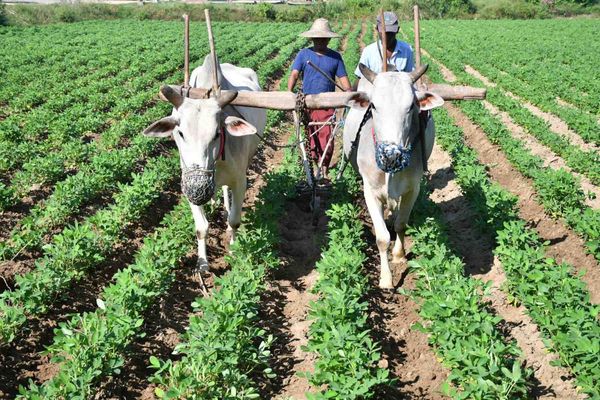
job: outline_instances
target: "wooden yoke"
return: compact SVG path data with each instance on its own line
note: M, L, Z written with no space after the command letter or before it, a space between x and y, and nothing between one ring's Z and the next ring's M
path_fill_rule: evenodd
M282 91L269 92L257 91L239 91L236 97L231 101L231 105L243 106L288 111L295 110L296 104L296 94L292 92ZM307 109L324 109L345 107L351 101L363 102L368 101L366 93L360 92L326 92L318 94L305 96L305 101ZM428 90L437 94L446 100L460 100L481 99L485 98L486 89L482 89L463 86L454 86L433 84L429 86ZM189 91L188 97L192 99L205 99L207 95L212 89L192 88ZM172 85L168 85L177 93L181 93L182 86ZM223 90L221 94L227 94L233 91ZM164 100L164 96L160 97Z

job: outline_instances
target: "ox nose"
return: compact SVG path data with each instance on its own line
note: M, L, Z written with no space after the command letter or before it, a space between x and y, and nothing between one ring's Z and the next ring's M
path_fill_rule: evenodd
M400 171L409 166L411 154L411 146L406 147L388 142L377 142L376 147L376 158L377 166L383 171L387 173L395 173Z
M194 165L191 167L185 169L182 173L182 191L191 203L199 206L208 203L213 196L215 191L214 171L205 169Z

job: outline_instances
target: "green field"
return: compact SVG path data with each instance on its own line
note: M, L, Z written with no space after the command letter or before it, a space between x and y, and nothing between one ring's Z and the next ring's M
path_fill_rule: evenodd
M501 399L578 396L600 397L600 264L600 215L595 197L600 182L600 47L598 18L525 21L422 21L421 41L430 80L488 88L487 102L510 118L530 140L515 135L515 128L481 102L460 102L435 111L437 142L450 163L448 175L433 171L411 218L412 259L403 286L391 294L376 289L377 259L362 204L360 182L350 171L331 191L321 229L302 239L322 249L318 261L293 250L294 240L284 237L281 225L300 202L294 186L303 176L294 151L266 150L254 164L256 198L246 206L243 232L225 257L223 232L209 246L209 257L224 258L207 298L202 298L189 274L195 249L193 225L187 201L180 197L178 155L171 143L141 136L143 128L172 110L157 97L160 84L183 81L182 22L128 20L96 21L29 27L0 27L0 277L0 398L58 399L133 398L230 399L309 397L317 399L415 398ZM284 89L291 59L308 42L298 35L308 24L215 22L213 27L220 61L255 69L264 90ZM333 28L344 36L329 45L342 52L348 71L354 70L363 46L372 42L372 23L361 20L334 21ZM475 267L459 241L469 231L476 245L487 244L487 273L470 273ZM205 26L197 21L191 28L191 66L199 65L209 51ZM282 143L291 136L290 115L269 111L267 130ZM450 184L456 184L463 206L442 203L433 194ZM508 178L497 178L500 170L510 171L533 193L525 200ZM534 332L528 345L553 358L535 358L517 334L524 327ZM464 206L471 218L458 228L448 212ZM495 257L504 283L497 287L487 281ZM300 267L317 274L312 287L290 269ZM507 321L502 310L517 310L528 318L519 324ZM222 231L222 206L213 205L209 217ZM565 235L551 238L541 227L545 221ZM400 36L412 44L412 26L403 22ZM300 346L291 322L306 323ZM288 296L283 288L296 282L301 300ZM563 122L560 130L529 105ZM498 156L491 161L484 160L484 140ZM474 124L480 137L478 143L464 121ZM287 308L300 309L292 319ZM297 211L309 221L311 212ZM167 304L178 303L171 314ZM558 158L566 167L553 166ZM562 242L574 243L565 251Z

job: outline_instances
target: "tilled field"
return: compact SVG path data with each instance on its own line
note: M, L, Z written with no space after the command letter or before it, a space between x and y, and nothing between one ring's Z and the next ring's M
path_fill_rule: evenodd
M487 102L447 104L436 112L437 143L429 163L430 174L411 219L409 265L394 265L398 291L378 289L378 254L358 182L350 174L324 198L323 213L313 228L307 199L295 191L301 176L295 153L263 146L250 170L242 245L229 249L223 210L218 206L212 211L208 252L215 278L207 282L213 296L203 300L192 270L195 259L192 218L179 190L177 158L172 144L139 138L142 127L170 111L155 98L159 83L181 81L180 23L113 21L0 31L7 44L0 57L20 66L0 71L10 84L0 90L1 254L0 397L22 397L123 399L138 398L343 398L592 398L600 393L598 290L598 199L586 193L598 193L596 125L583 125L594 119L594 91L578 104L570 89L557 85L560 95L540 95L553 89L545 82L528 81L502 61L478 56L467 38L463 46L455 44L470 29L481 34L486 29L472 23L446 23L452 51L432 39L434 26L425 24L423 44L432 80L489 87ZM236 31L248 40L238 40L228 23L216 23L217 47L221 60L255 68L265 89L282 88L291 57L306 43L296 37L306 26L294 24L246 24ZM364 21L346 21L335 26L344 37L329 45L342 51L348 70L353 71L363 45L372 41L372 25ZM271 140L283 146L292 134L288 115L269 113ZM199 25L192 33L193 66L207 53L206 37ZM23 77L42 79L52 96L40 96L34 89L40 84L19 85ZM588 29L585 21L560 21L566 41L574 23ZM127 30L131 40L109 39L105 34L115 29ZM16 50L26 40L39 40L39 45ZM42 59L47 60L40 72L34 66ZM56 55L48 58L50 41Z

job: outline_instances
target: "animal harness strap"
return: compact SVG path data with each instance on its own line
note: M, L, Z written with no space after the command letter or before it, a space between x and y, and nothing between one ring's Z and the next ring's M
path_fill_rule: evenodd
M423 172L426 176L429 175L428 166L428 161L426 155L425 140L425 136L427 124L430 117L431 116L430 111L420 111L419 114L419 139L421 142L421 152L423 168Z
M220 123L218 128L219 132L219 152L217 158L218 160L219 158L223 161L225 161L225 152L226 138L225 129L222 123Z

